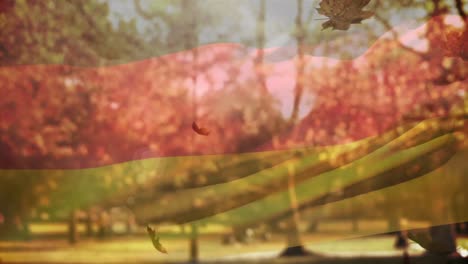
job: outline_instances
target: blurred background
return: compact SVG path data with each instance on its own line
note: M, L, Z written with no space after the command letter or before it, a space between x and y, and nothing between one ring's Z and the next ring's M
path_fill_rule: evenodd
M468 174L467 126L468 2L461 0L402 1L274 0L186 0L58 1L0 0L0 263L154 263L198 261L294 262L299 255L311 263L376 263L447 263L468 257L467 192ZM157 252L146 232L146 225L152 226L169 254ZM202 136L192 129L193 122L211 132Z

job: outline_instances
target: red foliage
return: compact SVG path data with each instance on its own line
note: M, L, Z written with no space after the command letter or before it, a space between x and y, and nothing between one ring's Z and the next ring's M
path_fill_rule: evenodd
M2 13L6 13L10 11L14 6L15 5L15 1L13 0L0 0L0 14Z
M199 48L200 77L196 88L192 87L191 51L184 52L128 64L98 68L82 68L59 65L0 67L0 80L2 92L0 99L0 138L3 160L15 161L1 164L2 168L78 168L99 166L141 158L137 153L146 152L144 157L226 153L252 150L279 130L281 119L275 100L284 97L287 92L282 86L282 81L275 82L275 66L286 74L287 83L296 79L294 63L267 66L265 72L272 96L266 94L259 83L252 64L253 57L240 57L244 50L239 45L219 44ZM312 110L290 133L283 135L279 145L267 144L261 150L270 150L277 147L338 144L376 135L402 122L404 114L427 110L416 109L423 104L432 101L436 106L441 98L453 105L462 99L457 95L466 88L466 82L455 81L443 86L433 86L432 81L438 76L442 58L428 60L404 50L395 41L379 40L365 55L352 61L342 61L331 67L322 66L306 70L304 78L305 92L315 96ZM448 35L447 54L464 56L466 32L450 31ZM203 118L204 125L212 131L209 138L194 137L190 127L195 118ZM306 65L314 64L318 58L306 57ZM436 109L432 115L448 113ZM430 35L434 42L440 38ZM197 126L199 134L206 134ZM195 88L196 98L191 97ZM198 111L194 113L194 103Z

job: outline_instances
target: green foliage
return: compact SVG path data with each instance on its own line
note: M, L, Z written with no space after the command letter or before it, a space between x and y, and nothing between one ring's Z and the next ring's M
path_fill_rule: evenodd
M4 53L0 61L0 65L48 63L52 64L67 63L75 65L95 65L128 57L135 57L135 53L140 51L142 42L136 31L135 23L120 21L118 30L114 29L108 18L109 10L107 3L100 1L39 1L41 2L21 0L15 2L14 8L9 12L2 15L4 17L0 34L0 45Z

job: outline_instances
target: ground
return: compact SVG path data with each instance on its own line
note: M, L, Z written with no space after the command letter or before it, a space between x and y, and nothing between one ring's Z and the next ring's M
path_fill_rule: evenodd
M149 238L140 233L140 235L115 237L111 239L101 240L96 238L90 239L81 239L77 245L69 245L65 238L55 239L34 239L28 242L16 241L0 241L0 259L5 263L157 263L164 263L168 262L181 263L187 263L188 258L189 243L188 239L180 236L163 235L161 241L170 254L165 255L158 252L153 248ZM384 263L402 263L403 251L393 249L394 236L381 236L363 237L355 239L344 239L344 230L334 231L328 230L327 226L323 225L316 233L304 235L302 238L307 249L321 255L329 260L333 258L335 262L318 261L317 263L364 263L361 258L367 258L370 262L373 257L391 260ZM284 248L284 236L274 235L269 242L253 242L249 244L235 244L226 246L221 244L222 234L205 233L200 239L200 261L212 263L218 261L234 263L246 262L253 263L267 261L263 263L271 263ZM412 243L409 252L412 257L418 257L425 253L423 249ZM468 248L468 238L460 238L458 244ZM299 263L293 259L275 260L276 262ZM357 262L348 262L353 259L361 259ZM312 258L307 263L315 263ZM420 263L416 261L410 264ZM56 230L61 229L54 226Z
M36 240L31 242L0 242L0 255L4 262L42 263L146 263L164 261L186 261L188 257L188 241L177 238L169 239L162 241L170 254L164 255L155 251L149 240L144 237L136 237L130 238L122 237L104 241L85 240L74 246L70 246L65 240L53 241ZM395 256L402 255L402 251L393 249L394 238L390 236L367 238L352 240L345 240L323 243L315 242L323 238L323 234L320 235L310 235L305 237L306 247L314 252L330 256L340 256L344 257L357 256ZM251 244L243 245L238 244L227 246L220 245L220 236L203 237L200 241L200 259L209 261L220 260L229 260L252 259L270 257L275 257L285 245L280 237L273 237L273 241L265 243L255 242ZM410 251L410 255L420 255L423 251L417 247L413 247Z

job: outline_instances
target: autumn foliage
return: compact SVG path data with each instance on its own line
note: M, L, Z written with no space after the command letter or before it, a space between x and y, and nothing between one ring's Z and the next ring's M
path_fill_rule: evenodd
M96 193L134 183L133 175L126 175L117 181L110 173L103 176L86 174L78 180L45 173L37 178L25 173L19 182L11 172L15 169L77 169L92 168L155 157L163 157L222 154L337 145L384 134L393 128L408 123L466 113L466 97L468 68L467 33L466 20L459 25L447 24L444 16L434 16L425 23L425 31L408 30L407 36L425 39L427 47L410 47L391 37L381 37L361 56L352 60L335 60L301 54L286 61L262 64L258 58L259 51L237 44L221 43L205 45L166 55L143 59L135 55L142 43L135 37L135 24L123 22L119 30L111 31L109 20L93 20L93 16L79 16L80 30L58 33L50 29L49 38L29 38L28 23L39 31L46 22L25 20L30 12L36 14L57 8L40 3L32 5L27 12L22 12L25 2L0 1L0 16L9 18L5 32L0 32L0 60L0 169L11 173L1 179L0 201L16 195L11 204L0 204L0 211L11 213L20 204L22 214L33 204L49 205L48 192L61 184L62 190L72 190L78 182L96 187ZM339 1L325 1L320 12L331 19L323 26L346 30L370 18L375 13L361 9L369 2L364 0L343 18L335 14L329 5ZM93 10L100 14L108 14L107 6L94 3L80 10L80 5L65 5L69 13ZM136 59L127 63L102 65L128 50ZM304 97L293 104L294 88L300 78ZM291 118L291 109L302 108L300 119ZM35 64L36 58L47 59L54 63L46 65ZM297 75L297 65L304 65L302 76ZM313 49L328 49L326 41ZM99 37L106 31L112 32L101 42ZM3 14L14 8L19 11L12 14ZM84 49L70 48L74 42ZM246 203L258 197L244 197ZM256 165L261 169L275 164ZM184 175L191 179L190 172L188 168ZM93 197L85 202L95 202Z
M226 153L262 148L264 150L273 148L273 135L278 132L283 118L274 106L284 92L273 83L269 90L278 91L266 96L261 91L254 72L248 70L254 58L247 54L241 45L217 44L199 48L201 77L196 88L191 84L192 68L186 63L192 51L181 52L157 58L121 65L98 68L82 68L63 65L4 67L0 69L3 96L0 101L2 119L1 123L4 161L3 168L73 168L94 167L136 159L135 153L144 150L154 156ZM440 58L441 54L433 52L429 60L400 48L397 42L383 39L374 44L366 54L352 61L342 61L330 66L316 67L314 57L306 57L305 62L310 68L305 74L305 85L308 93L314 94L314 105L308 115L291 132L285 131L274 147L341 144L379 134L404 121L404 116L410 113L423 113L422 105L431 102L438 107L427 116L446 115L460 105L465 88L466 62L461 59L465 46L460 43L466 34L449 26L442 31L447 41L433 44L442 46L450 58ZM283 71L284 80L294 78L294 62L268 66L267 80L274 75L275 67ZM192 122L196 118L212 131L209 138L201 137L192 138ZM442 85L434 85L432 80L439 78L446 64L452 67L450 74L459 72L457 78ZM234 146L245 140L249 146L239 149ZM269 134L268 138L262 142L255 134ZM450 109L442 109L444 100L450 104ZM238 80L229 80L228 71ZM194 105L198 108L196 117L193 109Z

